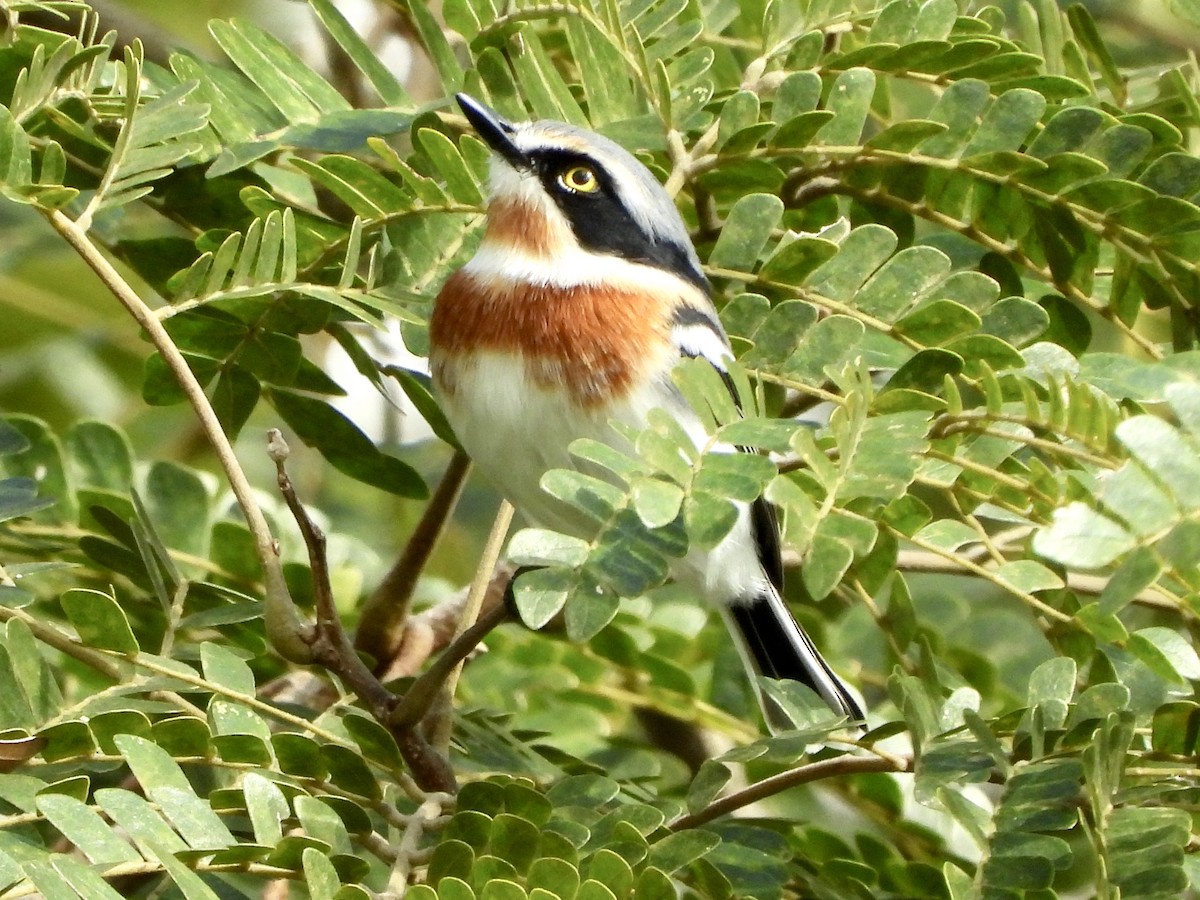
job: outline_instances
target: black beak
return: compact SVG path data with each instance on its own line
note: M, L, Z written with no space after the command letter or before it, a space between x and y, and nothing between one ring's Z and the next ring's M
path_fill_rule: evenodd
M515 129L513 125L489 107L465 93L457 93L456 99L465 116L475 130L491 149L516 168L527 169L530 164L528 156L517 148L512 139Z

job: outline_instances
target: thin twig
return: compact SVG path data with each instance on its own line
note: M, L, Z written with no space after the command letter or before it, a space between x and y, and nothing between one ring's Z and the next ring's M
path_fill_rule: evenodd
M444 816L448 798L442 796L432 795L412 815L396 849L388 887L398 896L403 894L410 880L415 859L421 851L421 845L430 824L437 821Z
M313 652L317 660L331 652L339 674L345 673L353 680L356 693L372 706L389 707L394 698L366 668L355 652L342 626L333 595L326 550L326 538L323 532L313 521L298 498L284 465L290 451L279 429L270 429L268 433L268 452L275 464L279 489L296 522L305 543L309 559L317 618Z
M469 585L456 595L409 618L399 649L392 658L386 673L379 675L382 681L414 676L434 653L448 646L455 637L472 586ZM486 589L483 604L488 609L504 602L505 593L514 575L513 567L506 564L496 568Z
M461 638L479 618L484 599L511 523L514 511L512 504L502 499L478 565L469 594L456 629L456 640ZM435 718L429 731L433 746L444 753L448 753L452 732L452 699L463 665L463 660L459 660L449 671L441 689L443 701L438 707L445 713Z
M889 758L878 756L858 756L844 755L791 769L765 779L715 801L700 811L677 818L668 826L671 831L679 831L700 826L729 813L798 785L835 777L863 774L912 771L913 761L911 757Z
M122 664L121 657L110 651L103 651L84 646L53 626L15 607L0 606L0 624L16 619L24 623L38 640L91 668L114 682L120 682L126 678L128 666Z
M950 555L916 550L901 550L897 552L896 571L968 577L976 576L979 572L970 563L984 568L979 560L981 553L979 549L963 548ZM1129 601L1140 606L1176 612L1191 621L1199 618L1178 599L1172 597L1157 587L1153 586L1143 589ZM1067 571L1065 575L1065 586L1073 592L1097 597L1107 588L1110 578ZM785 550L783 556L784 568L792 569L800 567L804 561L802 555L792 550Z
M509 620L510 614L506 605L501 603L489 609L485 609L478 620L458 637L410 687L392 713L391 724L395 726L411 725L420 721L436 699L442 684L460 661L464 660L495 627Z
M1069 625L1078 623L1073 617L1047 604L1032 594L1004 581L996 572L943 548L915 536L908 536L889 526L885 526L898 540L910 542L925 552L938 556L960 567L968 572L986 580L1020 599L1041 615L1058 623Z
M284 467L289 450L279 431L272 428L269 441L270 454L276 465L279 488L304 538L308 551L317 612L317 623L311 645L312 659L339 676L366 705L376 719L388 726L417 784L424 790L452 792L456 789L456 779L447 759L432 748L417 730L415 721L393 724L391 715L399 700L378 679L357 654L343 628L333 599L325 548L325 537L309 516L297 496Z
M355 638L356 648L376 660L376 673L382 672L400 648L408 618L415 586L447 524L460 495L470 468L470 459L461 451L456 451L449 462L440 482L401 554L362 609Z
M284 581L277 543L271 534L267 521L256 501L250 484L209 400L176 344L152 310L148 307L81 228L60 210L45 213L51 225L72 247L145 331L182 389L228 481L253 537L257 555L264 571L266 629L275 649L289 661L306 662L312 660L308 641L312 629L300 619Z

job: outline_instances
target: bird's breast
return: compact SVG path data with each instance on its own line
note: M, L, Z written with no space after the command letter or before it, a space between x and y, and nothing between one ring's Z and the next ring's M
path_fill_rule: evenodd
M650 292L624 287L584 284L567 286L495 280L461 270L447 281L436 302L430 324L431 366L435 382L443 396L452 396L462 389L462 376L482 354L506 356L520 367L509 375L563 396L564 400L584 410L619 401L650 375L670 363L670 303Z

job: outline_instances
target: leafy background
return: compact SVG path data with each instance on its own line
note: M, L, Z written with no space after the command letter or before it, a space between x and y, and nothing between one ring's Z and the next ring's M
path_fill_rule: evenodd
M361 36L330 0L302 4L145 5L0 2L0 403L10 413L0 429L0 679L0 897L251 896L580 897L1180 897L1194 892L1200 527L1200 364L1197 358L1200 228L1195 4L910 1L666 0L494 4L488 0L382 4ZM462 785L455 795L423 783L401 730L337 678L272 652L262 610L281 599L238 507L260 506L280 547L285 593L306 615L321 593L296 525L276 493L263 430L281 424L294 446L288 465L301 497L327 532L332 599L373 656L402 625L435 622L490 575L494 495L464 476L419 366L430 301L479 237L487 152L444 98L463 88L514 118L547 117L592 125L637 150L677 197L709 274L756 411L740 422L702 367L681 371L681 384L723 436L774 456L698 457L663 420L636 437L629 456L581 445L578 453L615 474L611 485L557 472L547 486L568 500L597 503L608 525L592 544L519 531L507 557L545 567L516 583L521 614L547 632L504 624L462 672L451 739L437 715L426 732ZM796 695L800 730L768 738L719 622L665 585L666 557L728 528L728 500L763 492L782 509L796 612L871 709L867 735L842 731ZM238 492L163 351L181 350L257 491ZM94 250L118 267L102 283Z

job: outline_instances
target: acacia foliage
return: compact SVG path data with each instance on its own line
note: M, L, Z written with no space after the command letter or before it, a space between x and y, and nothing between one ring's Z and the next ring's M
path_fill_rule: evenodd
M268 651L254 545L221 484L185 464L145 458L112 421L50 424L19 408L1 429L1 715L12 770L0 778L0 896L112 897L172 888L187 897L257 896L268 879L287 878L312 897L351 897L420 882L412 896L454 898L747 896L1048 898L1068 890L1120 898L1178 897L1193 886L1200 510L1197 320L1200 165L1188 135L1200 122L1191 64L1120 67L1087 10L1037 2L1000 8L955 0L539 3L447 0L440 22L420 3L399 3L446 94L464 89L514 118L549 117L598 128L636 150L678 196L738 355L736 375L756 404L743 418L704 366L684 367L679 382L720 439L775 455L699 455L665 418L632 439L629 454L583 443L576 452L610 480L557 471L545 487L605 523L591 543L530 529L513 538L510 559L542 568L517 582L516 603L530 624L562 616L568 641L508 626L465 671L452 761L466 787L452 800L414 787L393 737L334 683L332 701L278 700L271 680L296 673ZM0 191L6 204L66 216L137 277L230 437L254 420L280 421L340 471L374 490L420 501L429 489L415 459L378 450L332 402L342 389L306 352L308 335L329 335L379 387L393 379L450 442L423 375L379 363L355 335L395 318L419 354L432 296L479 239L488 153L444 101L418 104L327 1L310 7L378 104L358 109L276 37L243 20L212 23L217 60L180 52L151 64L136 43L117 53L86 12L76 38L26 25L25 14L86 8L69 2L0 3L8 24L0 54ZM766 494L781 510L800 616L867 698L873 730L854 741L812 713L797 733L757 738L754 704L718 626L662 584L670 556L721 540L735 501ZM735 749L690 771L633 720L632 710L671 715L733 741ZM183 399L160 347L147 350L141 397L163 408ZM717 816L738 771L774 799L752 817ZM285 529L285 576L301 603L310 585L295 537ZM368 566L362 544L346 541L346 566ZM819 402L828 415L796 418Z

